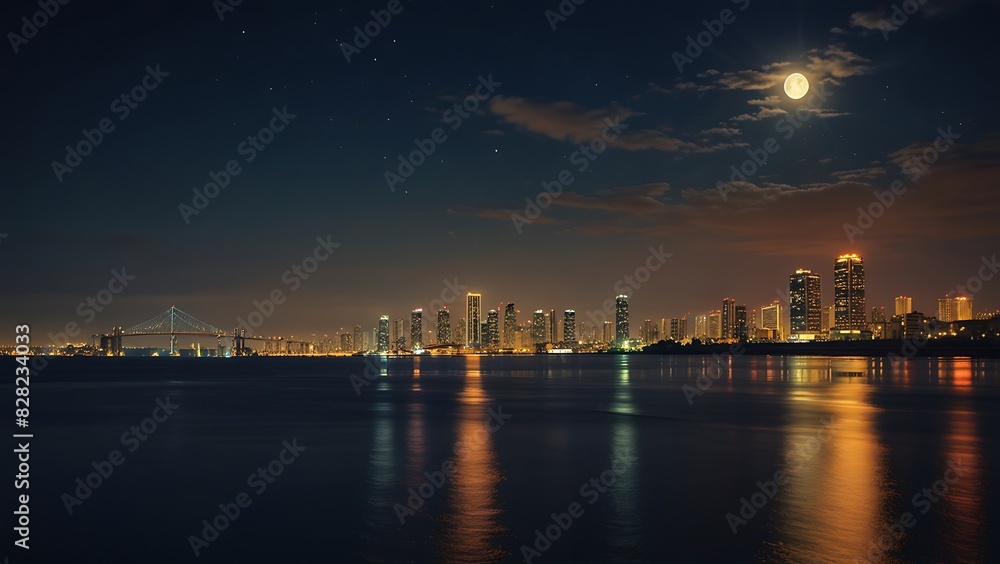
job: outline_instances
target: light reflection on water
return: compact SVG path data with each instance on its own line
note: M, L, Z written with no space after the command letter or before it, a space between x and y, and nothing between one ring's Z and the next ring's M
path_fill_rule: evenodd
M425 480L422 473L440 468L427 443L425 420L429 414L448 416L461 449L452 456L457 472L439 493L443 501L433 509L433 553L442 561L485 562L517 557L526 532L566 506L536 507L528 514L514 514L514 521L525 519L524 531L506 529L507 513L532 501L505 499L498 488L502 480L531 481L531 475L510 476L492 434L483 427L488 409L524 392L494 386L536 376L554 387L592 385L594 394L604 394L606 409L582 410L608 430L609 443L588 445L606 452L604 468L610 469L617 456L628 452L638 459L586 513L599 537L565 542L594 542L595 562L657 561L664 557L658 535L664 534L643 500L654 492L694 481L673 474L672 449L687 439L670 434L677 425L687 425L686 433L707 444L715 440L713 426L775 444L776 450L747 450L734 456L763 462L765 473L746 475L712 461L706 471L716 479L696 481L700 485L735 479L741 487L772 479L774 471L787 471L788 481L745 528L761 539L749 546L746 533L731 550L710 545L731 540L720 518L739 501L714 498L711 490L703 490L695 506L656 505L659 511L678 511L671 522L690 521L691 535L709 539L705 550L720 557L795 562L839 562L874 555L879 561L906 561L931 546L935 557L954 562L988 554L982 546L988 536L984 491L990 488L980 445L980 412L966 402L983 383L996 387L997 367L995 361L918 359L895 365L881 358L766 357L722 359L717 379L692 408L684 404L679 385L692 382L715 363L712 359L619 356L588 370L561 358L532 372L506 372L483 367L497 361L486 357L465 357L457 374L435 368L434 360L415 359L410 367L379 380L390 391L406 388L412 393L404 406L377 402L368 491L369 514L386 526L386 514L374 508L395 502L401 486L414 487ZM901 539L883 537L905 511L914 511L912 497L944 473L951 460L960 460L965 473L927 515L917 514L918 526ZM922 442L920 432L907 429L910 420L921 420L923 395L939 401L934 389L954 391L944 409L934 403L930 430L944 434L938 442ZM455 406L428 405L419 398L438 377L460 378ZM724 411L764 401L766 420L739 420ZM406 428L400 445L389 422L397 409L405 414ZM559 469L574 486L593 477L573 467ZM546 465L545 452L537 452L538 464ZM649 451L649 444L663 445L663 451ZM551 430L541 427L534 431L542 437ZM699 456L698 443L686 446ZM526 450L545 442L520 445ZM682 552L688 559L700 553Z

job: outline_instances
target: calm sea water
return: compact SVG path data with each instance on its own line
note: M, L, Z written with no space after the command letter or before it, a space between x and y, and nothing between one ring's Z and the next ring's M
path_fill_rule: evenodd
M903 562L995 562L999 560L1000 372L998 362L963 359L913 359L893 370L879 359L739 357L727 360L711 386L699 391L696 378L713 372L711 359L700 357L552 355L531 357L401 358L366 366L364 359L56 359L31 381L31 559L10 548L11 562L538 562L698 562L743 561L840 562L862 558ZM70 501L95 466L114 471L78 503ZM180 406L150 431L157 398ZM221 516L220 504L231 509L242 492L245 505L235 519ZM222 528L205 543L191 539L205 536L205 520ZM116 449L119 465L103 464ZM285 442L305 448L293 457Z

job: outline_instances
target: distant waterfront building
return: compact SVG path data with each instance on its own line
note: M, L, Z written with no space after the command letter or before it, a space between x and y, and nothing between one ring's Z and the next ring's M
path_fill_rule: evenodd
M894 315L899 316L904 316L909 313L913 312L912 298L903 296L895 297L895 311Z
M682 318L672 318L670 321L670 333L669 333L671 340L678 342L685 341L687 334L687 321L686 316Z
M494 309L490 309L487 314L486 329L484 337L484 345L490 347L498 347L500 342L499 315L498 311Z
M653 321L649 319L645 319L643 323L640 338L644 343L648 344L656 342L654 339L655 331Z
M482 339L481 294L473 293L469 293L467 297L467 304L466 331L465 342L466 346L474 348L479 347L482 343Z
M360 325L356 325L353 330L353 335L352 344L354 348L353 351L361 351L365 350L363 345L362 338L362 330Z
M615 324L610 321L604 321L602 329L602 342L606 344L612 343L615 339Z
M821 326L822 332L827 333L834 329L835 325L835 305L829 305L823 307L822 325Z
M464 344L467 342L466 335L467 327L467 323L466 318L461 318L457 325L453 325L452 332L453 342L456 344Z
M516 334L516 310L514 302L506 303L504 317L504 333L503 346L506 348L515 348L516 344L515 340Z
M734 326L732 336L732 338L744 341L749 338L749 331L747 309L747 305L734 306L733 312L734 318Z
M554 310L550 310L547 318L548 324L548 335L547 342L555 343L559 341L557 327L557 322L556 311Z
M734 314L733 310L735 301L728 298L724 298L723 305L721 312L720 329L720 338L728 339L733 337L734 321Z
M615 321L615 341L617 345L621 346L627 343L630 338L628 302L628 297L625 295L620 295L616 297Z
M340 335L340 351L345 352L350 352L355 350L352 341L352 335L346 332L341 334Z
M451 328L450 313L446 307L444 309L438 310L436 328L437 344L448 344L452 342Z
M972 303L972 299L964 296L942 298L938 300L938 320L946 322L974 320Z
M782 325L782 309L780 301L775 300L772 304L761 308L761 319L760 328L771 332L771 338L778 340L784 339L784 333Z
M389 315L382 315L379 320L377 336L377 352L384 353L390 351L389 340Z
M708 315L698 315L695 319L695 338L702 339L708 338Z
M544 310L537 310L533 313L532 326L532 344L543 344L546 342L547 332L547 327Z
M722 328L723 318L721 310L714 310L708 313L708 325L707 330L708 338L713 339L722 339Z
M835 329L840 330L860 331L866 328L865 311L865 280L863 258L856 254L845 254L837 258L835 262L834 280L835 292Z
M422 307L411 311L410 330L410 345L413 350L423 348Z
M562 343L577 345L575 310L564 310L563 331L563 336Z
M405 333L404 328L404 319L391 319L390 345L390 349L401 349L406 347Z

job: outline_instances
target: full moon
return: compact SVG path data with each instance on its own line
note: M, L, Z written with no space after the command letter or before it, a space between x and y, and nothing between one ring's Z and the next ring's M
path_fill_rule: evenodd
M797 100L802 98L809 92L809 83L806 77L799 73L793 73L787 77L784 83L784 90L789 98Z

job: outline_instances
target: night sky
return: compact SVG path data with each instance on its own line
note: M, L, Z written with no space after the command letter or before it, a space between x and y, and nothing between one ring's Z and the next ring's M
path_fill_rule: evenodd
M995 106L1000 3L991 1L928 1L902 25L886 25L893 4L812 1L620 2L588 0L559 21L545 12L560 9L557 2L409 2L362 48L355 47L355 26L363 27L390 2L357 2L343 8L327 2L244 2L219 16L213 3L74 1L64 6L25 43L12 37L39 8L34 2L4 2L4 207L0 223L0 342L11 342L15 323L30 322L39 334L77 321L88 335L142 322L173 305L226 330L278 288L288 297L259 331L264 334L332 334L343 326L374 327L382 312L396 319L441 297L446 281L483 294L484 310L515 300L524 322L534 309L592 311L617 293L615 283L647 262L652 247L673 255L631 297L634 335L642 319L703 314L729 296L754 309L772 301L797 267L822 273L825 305L831 303L834 257L853 251L865 256L869 308L908 294L918 311L936 315L936 299L975 275L1000 249L1000 127ZM906 190L851 243L844 228L895 182ZM82 317L76 306L108 285L113 269L135 277L100 314ZM241 171L196 215L180 209L232 160ZM391 191L386 175L440 127L432 155ZM511 221L565 170L572 181L529 225ZM318 236L340 244L308 279L282 274L314 253ZM103 122L115 128L69 173L66 145L75 146ZM768 161L743 182L717 188L771 138ZM581 160L580 145L590 145L615 118L627 126L605 151ZM704 52L679 62L677 56L726 10L731 10ZM806 75L812 87L805 99L791 101L780 85L793 71ZM1000 307L1000 278L974 294L977 312ZM934 164L917 173L907 162L938 141ZM280 128L260 151L242 143L273 124ZM810 101L817 105L799 129L790 128L789 114ZM464 314L464 295L451 303L454 323ZM466 102L476 108L464 118L453 107ZM121 100L138 86L142 102Z

